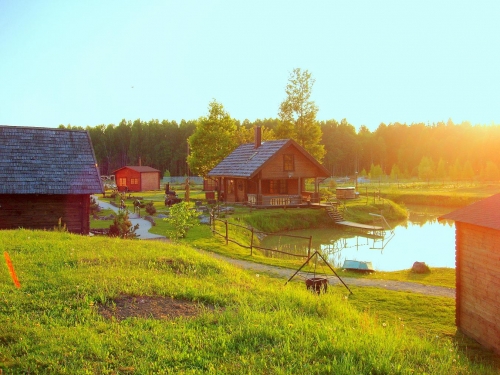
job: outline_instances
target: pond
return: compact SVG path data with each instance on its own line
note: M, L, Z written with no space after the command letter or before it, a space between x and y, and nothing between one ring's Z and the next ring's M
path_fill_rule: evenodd
M311 254L318 250L328 261L333 267L341 267L345 259L372 262L373 268L379 271L393 271L411 268L415 261L424 262L431 267L455 268L455 233L453 221L444 221L438 222L437 218L441 215L455 210L441 207L409 206L409 218L395 227L392 232L386 231L384 238L377 238L340 226L324 229L303 230L286 232L281 234L308 237L312 236ZM262 242L261 247L277 249L295 254L307 255L309 240L299 238L273 235L265 237ZM267 251L265 255L283 258L292 256L275 252Z

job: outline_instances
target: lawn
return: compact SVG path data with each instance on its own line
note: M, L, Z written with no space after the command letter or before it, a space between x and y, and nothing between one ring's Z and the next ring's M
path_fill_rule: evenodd
M256 373L281 374L497 374L491 356L456 335L453 320L453 309L451 300L360 287L349 297L343 288L333 287L319 296L306 290L302 283L292 282L285 286L281 280L235 268L185 244L170 244L153 241L120 240L103 237L85 237L64 233L18 230L0 232L0 242L4 251L9 253L21 284L20 290L15 287L5 266L0 268L0 368L4 373L133 374L155 373L226 374Z

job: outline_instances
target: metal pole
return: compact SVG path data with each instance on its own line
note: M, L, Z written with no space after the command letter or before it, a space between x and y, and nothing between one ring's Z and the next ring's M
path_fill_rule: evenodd
M228 222L226 219L225 223L226 233L225 237L226 241L226 245L228 245Z
M253 245L254 233L254 229L252 226L251 233L251 242L250 244L251 256L253 256Z

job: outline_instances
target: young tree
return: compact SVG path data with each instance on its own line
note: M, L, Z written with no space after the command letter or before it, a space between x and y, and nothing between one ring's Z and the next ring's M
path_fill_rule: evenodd
M236 129L236 123L224 109L223 105L213 100L209 105L209 112L208 117L203 117L198 120L195 132L188 138L188 142L190 149L190 153L187 158L189 167L192 173L197 175L204 176L229 154L234 150L237 145Z
M285 91L287 96L280 106L279 117L281 122L276 128L275 133L278 138L290 138L296 141L315 158L321 162L325 153L324 145L320 144L322 135L320 126L316 123L316 115L319 109L314 102L310 100L312 88L315 81L307 70L303 71L299 68L295 68L290 75Z

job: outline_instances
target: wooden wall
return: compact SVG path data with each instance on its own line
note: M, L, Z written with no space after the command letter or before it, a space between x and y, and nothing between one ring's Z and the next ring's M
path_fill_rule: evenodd
M142 174L138 172L128 168L124 168L116 172L115 177L115 181L116 183L119 191L121 191L125 190L122 186L118 186L120 182L120 178L126 178L126 186L128 191L136 191L136 192L141 190L140 179ZM132 178L137 179L139 183L133 185L131 184L131 180Z
M471 337L486 347L492 349L500 355L500 231L460 222L456 222L456 281L457 285L456 316L456 324L465 334Z
M310 178L318 176L321 176L321 173L313 163L293 146L289 146L285 150L281 150L272 157L262 170L261 179L279 179L296 178L300 177L305 178ZM294 154L294 171L284 171L283 158L284 154ZM292 175L289 177L289 172Z
M141 181L140 179L141 187L141 191L158 190L160 189L160 183L159 172L145 172L141 173Z
M0 229L15 229L22 228L31 229L52 230L58 223L58 219L62 217L62 221L67 227L69 232L83 234L88 234L90 230L89 214L90 206L90 195L40 195L20 194L18 195L0 195Z

